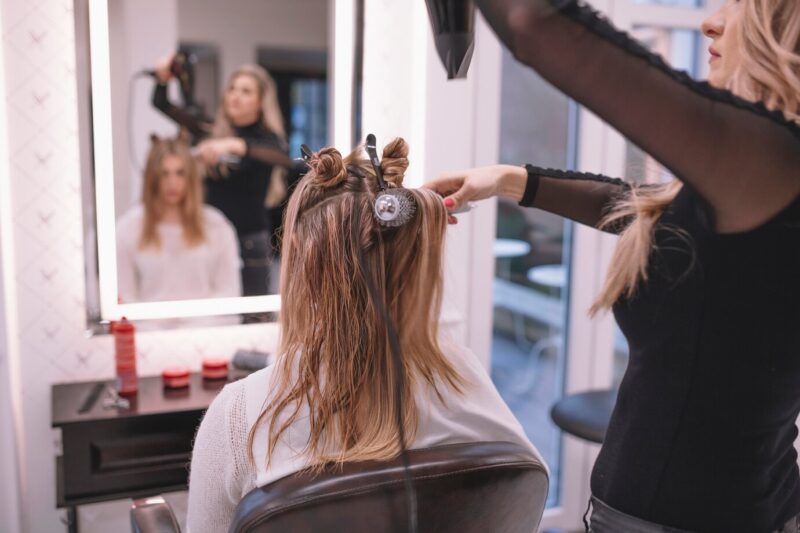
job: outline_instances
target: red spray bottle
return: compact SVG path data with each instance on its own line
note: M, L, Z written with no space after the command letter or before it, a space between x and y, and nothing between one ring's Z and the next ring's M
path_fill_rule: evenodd
M115 357L117 377L118 384L117 388L120 396L135 396L138 390L138 382L136 364L135 328L133 324L124 317L119 321L113 322L111 326L111 331L114 336L115 342Z

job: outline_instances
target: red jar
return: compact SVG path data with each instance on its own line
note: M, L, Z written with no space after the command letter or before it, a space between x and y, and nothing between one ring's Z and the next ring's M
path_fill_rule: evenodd
M203 360L202 367L202 377L205 379L210 379L214 380L219 379L227 379L228 375L228 363L227 359L217 358L207 358Z
M188 387L190 383L190 372L188 368L184 367L174 367L165 369L162 373L162 381L165 388L172 389L176 389Z

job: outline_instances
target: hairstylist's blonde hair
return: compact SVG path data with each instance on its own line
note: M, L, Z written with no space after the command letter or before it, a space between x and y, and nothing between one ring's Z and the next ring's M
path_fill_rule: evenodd
M413 442L418 422L413 385L422 384L440 393L442 386L460 391L463 382L438 345L437 338L442 289L442 257L447 215L440 198L430 190L409 189L418 206L412 221L397 228L381 228L372 212L378 185L368 160L360 148L344 159L334 148L323 149L311 158L311 171L300 181L289 202L285 215L281 271L281 338L276 372L277 386L250 433L247 446L253 459L253 435L261 422L268 426L268 462L281 436L307 407L311 434L306 450L310 464L392 458L399 453L395 398L398 383L384 323L368 290L367 275L360 267L359 254L363 253L367 268L397 330L402 353L404 378L402 415L407 443ZM407 145L403 139L395 139L384 148L381 166L389 187L401 187L407 164ZM363 174L362 178L347 170L348 166Z
M182 161L187 182L186 194L180 206L181 222L183 230L183 238L188 245L193 246L204 242L205 236L202 219L203 201L203 193L200 173L197 164L185 142L177 139L160 139L154 134L151 138L151 146L144 172L142 201L144 206L144 221L139 241L139 248L144 249L149 247L160 248L160 243L157 227L163 216L164 205L160 198L160 180L163 173L163 162L167 156L178 156Z
M249 76L257 82L259 99L261 103L261 111L259 119L265 128L273 132L285 143L286 137L282 115L278 102L276 85L274 81L263 67L253 64L246 64L239 67L230 75L225 89L225 94L237 78L244 75ZM225 111L224 98L224 93L216 114L216 116L212 130L212 137L229 137L234 135L231 122Z
M741 46L741 61L727 88L746 100L763 102L769 110L781 110L787 119L800 123L800 0L742 0L743 17L738 28ZM608 275L601 293L590 310L591 314L612 306L619 297L633 295L639 282L647 280L647 267L651 250L655 225L665 209L674 199L682 187L681 181L675 180L669 184L639 189L633 187L629 196L618 203L604 220L606 225L634 215L634 220L622 234L614 253Z
M225 90L226 94L228 89L239 76L249 76L257 82L259 98L261 103L260 121L264 127L278 136L282 144L286 144L286 135L281 111L278 101L277 88L273 79L263 67L253 64L245 64L236 69L229 77ZM275 166L272 173L269 188L265 202L266 207L274 207L282 201L286 194L286 185L285 181L286 169ZM212 137L217 138L234 136L234 130L230 120L225 111L224 99L225 95L223 94L212 129Z

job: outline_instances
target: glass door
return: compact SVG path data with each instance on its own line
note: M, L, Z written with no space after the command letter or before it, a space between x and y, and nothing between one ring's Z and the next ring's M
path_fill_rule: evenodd
M561 470L561 436L549 417L550 406L563 395L564 388L567 318L572 223L547 212L519 207L515 202L499 199L497 208L496 233L493 248L495 263L491 357L491 375L496 386L546 460L551 469L551 487L547 505L554 508L559 505ZM576 112L573 104L530 69L518 63L506 49L501 54L500 116L498 158L500 163L517 164L527 162L543 167L574 168L576 132Z

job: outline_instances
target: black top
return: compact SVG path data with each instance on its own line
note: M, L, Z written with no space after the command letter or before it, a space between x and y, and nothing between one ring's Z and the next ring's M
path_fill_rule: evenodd
M290 167L292 163L287 154L279 137L259 121L243 127L235 128L234 135L246 141L247 149L240 162L215 169L211 172L206 180L206 202L222 211L234 226L239 237L271 228L270 220L264 204L274 165ZM153 105L187 130L196 141L208 136L211 130L211 124L168 101L166 84L156 84L153 96Z
M182 127L186 129L191 136L192 140L192 144L196 144L199 140L210 135L212 127L212 121L204 116L200 116L169 101L168 94L168 88L166 83L156 83L152 97L152 105Z
M647 282L640 285L634 298L618 300L613 311L630 344L630 359L606 437L590 482L594 495L619 510L644 519L683 529L699 531L751 532L776 530L800 510L800 479L794 445L800 397L800 127L778 114L670 70L663 62L574 0L477 0L485 17L515 56L633 140L684 182L685 186L657 223ZM604 177L532 168L527 204L596 226L605 209L626 191L626 184Z
M206 201L211 205L221 210L232 223L240 237L270 228L270 221L264 204L272 174L273 166L245 154L238 165L229 166L226 173L220 172L218 176L211 176L206 181ZM258 123L247 126L235 129L235 135L244 139L249 147L254 144L259 144L280 147L279 137Z

